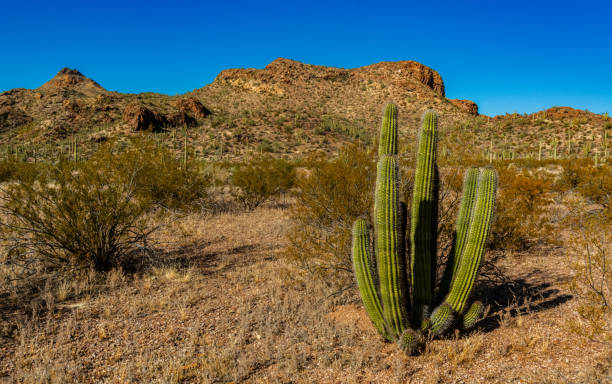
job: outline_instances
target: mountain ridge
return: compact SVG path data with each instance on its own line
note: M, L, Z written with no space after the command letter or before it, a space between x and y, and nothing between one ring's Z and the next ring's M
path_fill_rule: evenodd
M351 69L314 65L278 57L262 69L238 68L222 70L211 83L181 95L172 96L149 92L133 94L110 91L75 69L63 68L51 79L36 89L17 88L0 93L0 144L42 144L61 143L76 135L85 143L96 142L113 137L124 139L136 132L147 130L163 133L186 128L192 130L190 140L197 149L197 155L207 158L230 146L234 157L259 149L293 156L317 151L334 152L343 144L355 140L373 140L378 128L380 111L387 102L395 102L399 108L400 135L408 139L415 137L422 112L432 108L440 113L440 127L448 150L465 152L465 135L479 133L469 141L480 150L492 141L507 143L512 135L517 149L533 151L532 142L549 136L561 139L563 127L572 125L572 120L581 120L581 137L599 136L598 128L605 124L599 115L569 108L526 115L515 114L490 117L478 114L478 105L472 101L445 98L445 83L437 71L415 61L382 62ZM536 133L529 129L535 121L544 121ZM471 130L461 131L465 126L475 127ZM520 137L530 138L526 143Z

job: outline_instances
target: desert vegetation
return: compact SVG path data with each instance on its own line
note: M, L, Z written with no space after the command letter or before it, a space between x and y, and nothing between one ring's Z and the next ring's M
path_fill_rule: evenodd
M86 98L74 101L97 123L78 127L73 118L65 132L55 126L43 131L36 117L0 135L0 382L45 383L371 382L392 383L602 383L612 376L612 240L610 124L607 116L557 107L530 115L482 116L464 113L444 97L439 81L430 87L411 79L401 90L383 64L375 76L364 69L328 70L279 61L265 70L227 72L206 89L197 90L182 104L161 94L122 95L91 88L101 106ZM101 108L116 121L127 103L142 103L163 125L127 133L104 121ZM398 112L390 106L379 138L379 110L388 99L397 99ZM406 283L378 280L378 270L395 271ZM426 115L424 133L418 134L423 111L436 108L440 116ZM410 312L392 292L414 298ZM434 126L439 134L435 145L425 140ZM289 81L262 81L261 76L288 76ZM49 86L39 91L46 97L57 97ZM173 125L181 112L190 124ZM403 255L417 261L402 266ZM211 109L204 113L197 100ZM414 223L427 216L424 226ZM4 96L14 98L26 90Z
M373 223L376 229L375 257L371 249L368 219L358 219L353 226L353 264L363 304L375 328L386 340L395 341L408 354L415 354L421 349L425 338L442 335L456 325L463 330L470 330L480 319L485 306L479 301L468 304L482 258L489 233L495 206L497 175L494 169L470 168L466 173L456 228L439 287L436 287L438 260L437 242L439 195L439 172L436 160L437 153L438 115L430 110L423 115L423 126L419 133L410 226L407 226L406 202L400 201L400 185L398 160L397 107L390 103L385 109L379 143L374 215ZM409 229L410 235L408 244L405 237ZM406 248L410 249L410 257L406 257Z

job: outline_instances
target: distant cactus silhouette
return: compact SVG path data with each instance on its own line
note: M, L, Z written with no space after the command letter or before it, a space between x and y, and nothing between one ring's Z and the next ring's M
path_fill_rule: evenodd
M438 116L431 110L424 114L418 142L413 197L410 215L410 259L406 261L406 205L400 201L400 184L398 158L397 107L390 103L385 108L380 136L373 224L375 228L376 239L371 245L367 220L359 219L353 225L353 262L359 290L366 310L375 327L385 339L396 342L408 354L418 353L427 336L441 335L455 326L465 330L475 325L483 314L483 304L478 301L467 307L482 259L494 212L497 183L497 173L491 168L470 168L465 175L462 200L456 225L456 235L439 288L435 290L437 263L438 173L436 158ZM408 264L410 268L411 297L409 294Z

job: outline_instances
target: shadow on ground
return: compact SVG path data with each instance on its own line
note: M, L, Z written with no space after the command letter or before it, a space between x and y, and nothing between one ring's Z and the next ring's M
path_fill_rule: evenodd
M475 295L476 296L484 299L485 304L489 306L488 314L476 325L475 329L488 333L500 327L500 323L503 317L510 318L539 312L551 309L561 305L567 302L573 298L571 294L562 293L559 289L555 288L549 283L538 281L542 279L534 278L536 272L522 278L514 279L504 278L498 281L490 280L484 283Z

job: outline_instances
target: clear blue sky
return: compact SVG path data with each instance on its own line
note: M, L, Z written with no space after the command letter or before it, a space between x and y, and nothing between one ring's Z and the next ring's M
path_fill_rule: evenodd
M3 0L0 9L0 92L16 87L37 88L65 66L76 68L108 89L124 92L152 91L169 94L183 93L210 83L221 69L239 67L261 68L279 56L314 64L352 68L386 60L416 60L437 70L443 76L448 98L464 98L477 101L483 114L532 112L555 105L566 105L598 112L612 112L612 1L433 1L368 2L300 1L265 2L247 1L66 1L44 2Z

